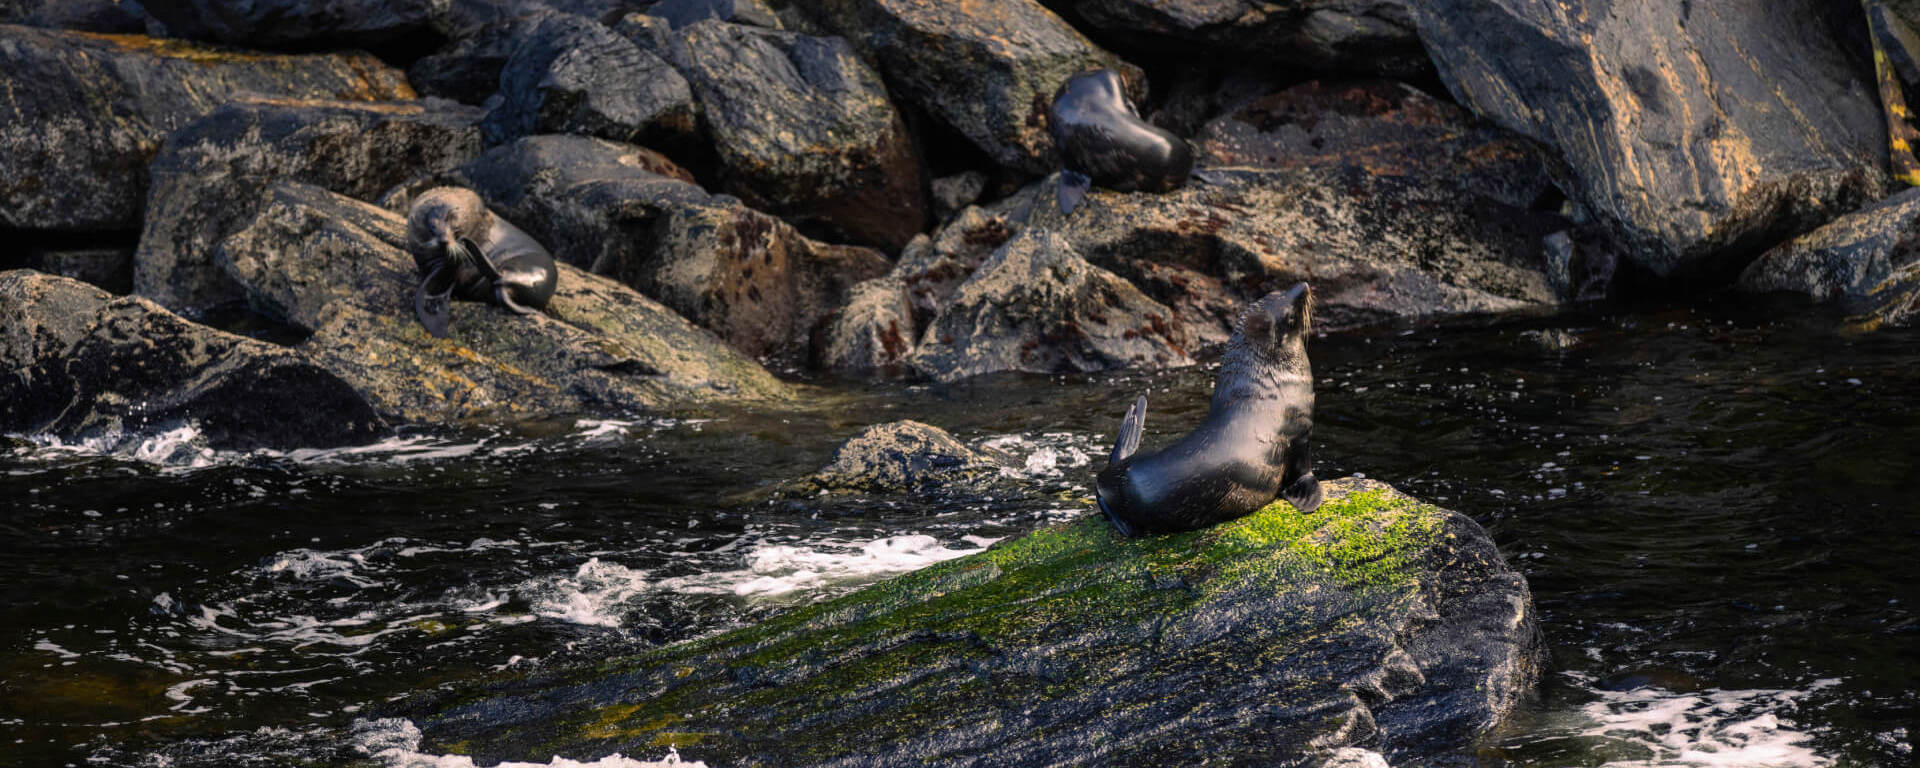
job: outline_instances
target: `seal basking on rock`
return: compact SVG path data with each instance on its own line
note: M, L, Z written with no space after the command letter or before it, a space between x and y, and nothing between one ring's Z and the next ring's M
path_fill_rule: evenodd
M410 209L407 231L408 247L421 277L415 296L416 315L432 336L445 338L450 316L449 300L454 295L473 301L495 301L516 313L531 314L546 307L555 291L558 272L551 254L528 234L492 213L474 192L463 188L439 187L422 192Z
M1142 120L1125 94L1120 76L1112 69L1098 69L1072 76L1056 92L1050 110L1049 128L1063 165L1057 196L1062 212L1070 215L1093 184L1121 191L1165 192L1179 187L1191 172L1194 164L1192 149L1184 139Z
M1226 350L1206 420L1195 430L1159 453L1138 454L1147 400L1142 395L1126 414L1109 464L1097 477L1098 504L1124 535L1198 529L1251 514L1281 496L1305 513L1318 508L1322 497L1318 481L1312 474L1308 448L1314 401L1311 370L1304 346L1311 322L1312 290L1303 282L1286 291L1271 293L1244 311Z

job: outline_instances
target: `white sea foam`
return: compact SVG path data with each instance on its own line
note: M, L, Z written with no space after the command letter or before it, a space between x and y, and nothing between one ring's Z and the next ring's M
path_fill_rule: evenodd
M398 718L356 721L353 739L355 750L382 762L390 768L475 768L476 764L471 757L459 755L438 755L420 752L422 733L412 721ZM544 763L518 762L501 762L494 768L707 768L702 761L684 761L671 748L666 756L656 760L629 758L617 753L592 761L576 760L556 755Z
M1071 471L1087 467L1100 450L1090 437L1067 432L1049 432L1036 434L1003 435L982 441L977 447L1011 457L1017 465L1003 469L1003 474L1020 479L1035 480L1059 479Z
M47 434L20 436L39 446L38 452L28 454L27 458L56 458L90 456L114 458L174 469L198 469L222 463L218 452L206 447L200 430L194 424L187 424L156 434L128 434L116 432L75 440L67 440Z
M1835 764L1833 759L1810 748L1811 735L1790 718L1804 697L1839 681L1825 678L1799 690L1714 690L1686 693L1648 687L1629 691L1596 691L1601 698L1586 705L1581 713L1593 723L1583 735L1618 742L1645 750L1647 757L1605 763L1606 768L1810 768Z

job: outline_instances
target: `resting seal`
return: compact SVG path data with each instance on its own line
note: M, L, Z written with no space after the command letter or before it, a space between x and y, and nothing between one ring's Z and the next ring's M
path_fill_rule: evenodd
M1120 76L1112 69L1097 69L1070 77L1056 92L1050 110L1049 129L1063 165L1057 196L1062 213L1070 215L1093 184L1121 191L1165 192L1179 187L1191 172L1195 161L1188 142L1165 130L1143 121L1125 94Z
M1308 446L1314 401L1311 371L1304 344L1311 322L1312 290L1303 282L1287 291L1270 293L1241 314L1219 371L1207 418L1198 428L1161 452L1137 455L1147 402L1141 395L1125 416L1109 464L1097 477L1098 504L1124 535L1192 530L1231 520L1257 511L1282 496L1304 513L1317 509L1323 496L1311 469Z
M422 192L411 207L407 231L408 247L421 278L415 294L416 315L432 336L445 338L450 316L449 300L456 292L459 298L476 301L494 301L519 314L531 314L546 307L555 291L558 272L551 254L528 234L490 212L475 193L463 188L439 187Z

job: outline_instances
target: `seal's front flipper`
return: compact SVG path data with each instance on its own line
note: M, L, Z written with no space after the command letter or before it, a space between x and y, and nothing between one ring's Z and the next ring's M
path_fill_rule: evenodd
M1110 464L1115 464L1131 456L1138 450L1141 440L1147 403L1145 396L1141 394L1130 408L1124 417L1110 460Z
M476 242L468 238L461 238L456 242L466 253L467 261L472 264L492 283L497 283L502 279L497 267L486 255Z
M1060 178L1057 190L1057 201L1063 215L1070 215L1079 205L1091 188L1091 180L1089 176L1070 170L1063 169L1060 173Z
M438 338L446 338L451 315L450 302L455 270L449 265L443 263L430 271L421 281L416 290L415 303L416 316L431 336Z
M1320 485L1315 477L1310 473L1301 477L1283 490L1281 496L1303 514L1313 513L1323 501L1323 495Z
M508 286L504 284L495 284L494 293L496 299L501 305L518 314L525 315L537 314L537 310L531 309L523 306L514 301Z

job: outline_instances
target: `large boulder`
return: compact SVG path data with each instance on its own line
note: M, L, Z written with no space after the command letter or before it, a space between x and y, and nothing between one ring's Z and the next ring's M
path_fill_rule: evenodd
M752 356L771 356L783 363L805 364L817 333L854 284L886 273L886 257L867 248L821 244L805 237L784 222L723 195L711 195L676 174L685 173L653 153L640 148L576 136L538 136L499 147L446 175L443 181L473 188L492 206L541 240L563 261L621 281L658 300Z
M914 348L916 323L905 283L890 275L865 281L853 286L844 305L835 313L829 322L818 350L818 362L820 367L853 377L897 377L908 372L906 359Z
M688 83L667 61L596 21L574 14L546 14L514 29L513 48L500 73L498 102L483 123L490 145L541 133L574 133L628 142L677 146L689 144L696 128L696 113Z
M853 377L897 377L910 372L908 359L918 344L919 330L928 327L975 271L1011 237L1014 230L1005 217L971 205L960 212L933 236L919 235L909 242L888 276L860 283L851 291L845 305L833 317L820 350L820 366Z
M1337 85L1309 83L1258 99L1208 124L1198 139L1204 178L1168 194L1122 193L1096 189L1072 216L1063 216L1053 202L1050 182L1027 190L1027 226L1054 230L1090 262L1118 273L1170 308L1202 344L1224 343L1241 308L1269 292L1310 280L1317 292L1316 325L1340 329L1405 318L1554 306L1560 301L1545 271L1543 237L1569 226L1559 214L1533 210L1557 198L1548 166L1527 141L1505 132L1475 126L1470 117L1407 86L1378 82Z
M561 265L557 292L544 313L522 316L478 302L454 302L450 338L434 339L415 320L410 296L417 279L412 259L404 250L405 219L390 212L310 186L283 182L274 187L252 221L220 244L217 261L258 310L313 335L297 347L360 391L391 421L436 423L461 420L514 420L596 412L619 412L729 400L785 397L785 388L766 371L663 306L609 280Z
M1043 173L1053 165L1045 118L1055 88L1069 76L1094 67L1124 67L1117 57L1102 50L1034 0L997 0L993 2L952 2L948 0L821 0L803 6L820 24L842 36L878 63L896 97L917 107L966 138L999 165L1032 173Z
M659 21L657 33L644 34L641 40L659 39L664 53L688 80L700 107L702 129L717 156L719 190L741 197L746 203L836 241L861 243L896 252L925 226L924 176L910 138L880 79L841 37L824 38L715 21L700 21L672 31Z
M1344 479L1325 482L1326 503L1308 516L1281 502L1240 520L1185 534L1125 540L1095 514L751 626L589 666L516 674L485 685L423 695L395 709L419 720L427 751L469 754L477 763L639 753L674 744L682 758L738 766L904 765L1161 765L1211 754L1230 764L1307 766L1354 748L1374 749L1395 765L1419 765L1457 755L1513 709L1536 679L1542 662L1535 611L1525 580L1506 565L1483 528L1462 515L1416 501L1376 481Z
M1841 217L1824 226L1765 253L1745 270L1737 284L1743 290L1756 293L1795 293L1859 316L1855 323L1867 328L1912 326L1920 317L1920 188L1906 190L1859 211Z
M1238 65L1274 69L1340 71L1406 76L1431 72L1431 65L1421 45L1405 0L1180 0L1045 0L1050 7L1061 9L1126 51L1139 50L1150 55L1207 58L1228 56Z
M115 438L131 434L151 434L192 424L209 446L233 449L315 447L370 441L386 428L369 403L345 382L296 351L191 323L142 298L114 296L89 284L27 270L0 272L0 372L0 431L48 434L66 439Z
M1192 337L1170 310L1141 293L1133 284L1082 259L1064 239L1042 228L1030 228L1004 245L963 284L925 332L907 363L922 375L945 382L996 371L1059 373L1191 365Z
M152 165L146 222L136 260L135 285L137 292L177 311L194 311L241 299L245 295L213 261L216 245L251 218L273 182L281 179L311 184L351 197L370 200L417 175L449 168L480 155L479 110L442 101L366 102L254 99L220 108L169 136Z
M1630 257L1656 274L1716 278L1753 253L1878 198L1886 185L1887 135L1869 73L1841 48L1838 25L1860 24L1858 4L1810 0L1730 0L1708 3L1626 0L1567 5L1529 0L1438 0L1409 4L1424 40L1455 98L1486 118L1549 145L1564 158L1576 182L1577 196L1628 239Z
M0 103L0 228L78 231L135 229L140 222L148 183L147 166L167 134L243 93L285 97L358 100L410 99L414 94L399 72L364 54L272 55L216 50L176 41L0 25L0 92L11 96Z

